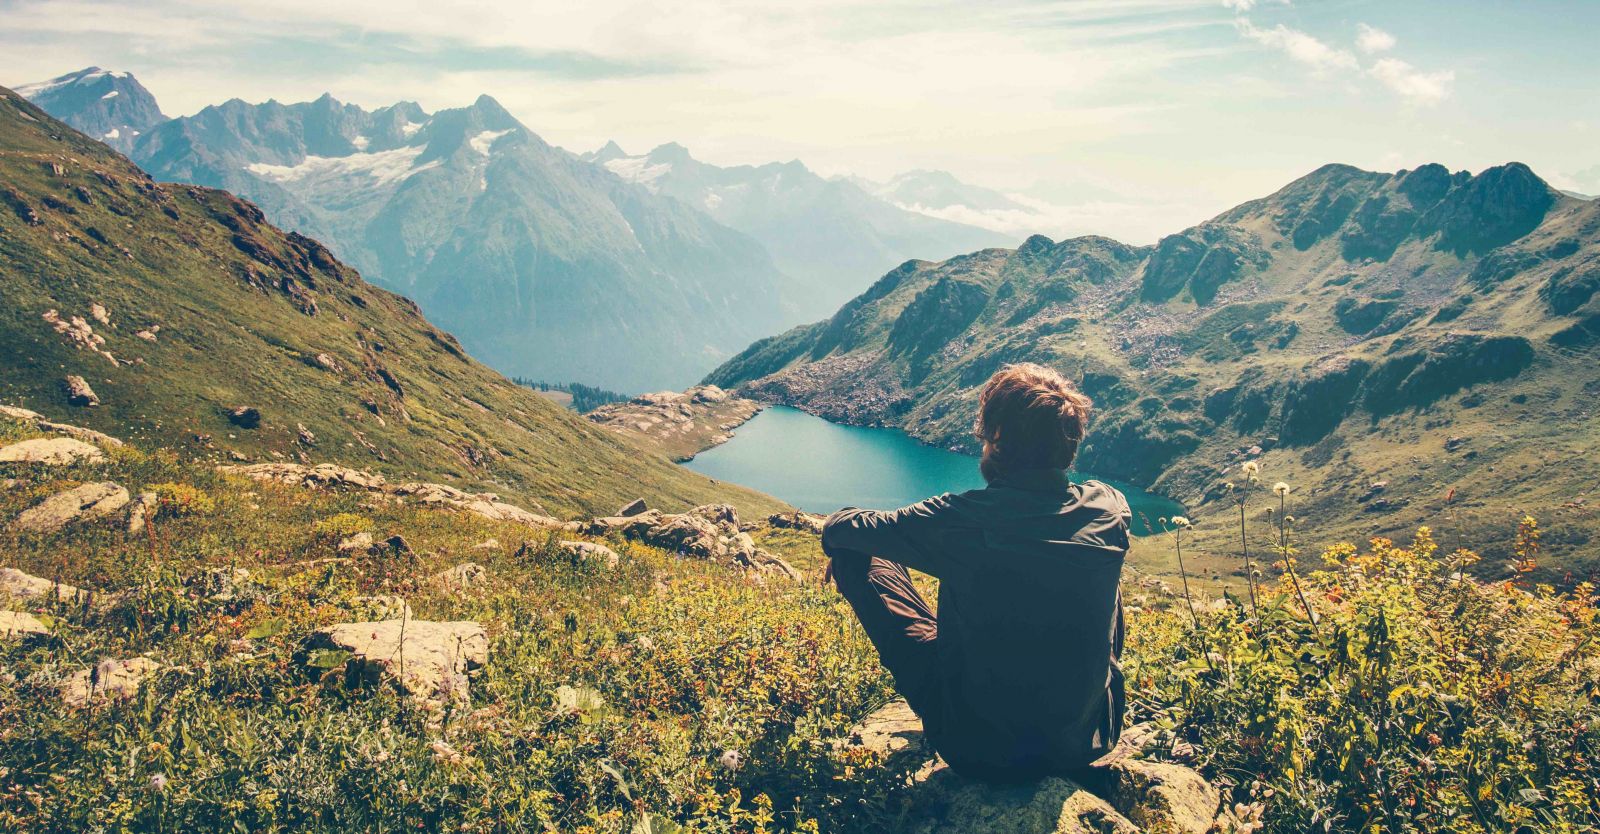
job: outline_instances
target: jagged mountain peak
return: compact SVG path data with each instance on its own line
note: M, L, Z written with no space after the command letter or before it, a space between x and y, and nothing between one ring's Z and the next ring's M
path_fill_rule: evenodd
M92 66L45 81L19 85L15 91L74 127L127 155L140 135L167 120L153 95L130 73Z

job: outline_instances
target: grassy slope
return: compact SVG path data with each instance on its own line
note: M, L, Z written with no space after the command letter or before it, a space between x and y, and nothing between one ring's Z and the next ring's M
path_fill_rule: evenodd
M603 513L640 494L667 508L726 499L753 513L778 507L778 501L687 472L508 381L465 355L454 338L430 325L409 301L367 284L352 270L324 257L316 244L291 238L261 220L252 207L221 191L154 184L128 161L61 124L8 91L0 90L0 174L6 205L0 208L0 310L0 401L64 417L61 378L70 373L88 378L104 405L71 413L70 420L120 436L174 446L197 458L226 459L233 451L254 459L301 456L484 490L557 514ZM119 364L71 344L40 317L49 309L88 319L96 301L110 310L111 327L89 320ZM264 419L258 430L230 426L223 410L241 405L259 407ZM313 449L298 443L297 423L316 435ZM154 324L161 328L154 344L133 335ZM318 353L332 358L336 371L318 366ZM258 249L255 258L234 242Z
M1082 380L1102 409L1081 461L1087 470L1147 484L1186 503L1200 524L1194 556L1205 573L1223 576L1242 569L1228 552L1237 538L1236 509L1219 489L1251 446L1264 445L1265 484L1283 479L1295 486L1290 508L1322 535L1358 539L1433 523L1452 541L1475 541L1492 557L1484 568L1496 572L1523 512L1544 520L1549 575L1595 567L1589 544L1600 530L1596 496L1600 436L1591 430L1600 378L1591 348L1556 345L1551 338L1600 306L1600 299L1558 315L1548 298L1550 286L1593 272L1600 257L1600 206L1558 197L1535 231L1507 244L1459 251L1440 245L1444 235L1411 234L1385 257L1347 256L1340 234L1291 236L1284 217L1318 204L1319 194L1348 186L1362 195L1395 189L1387 175L1344 176L1354 170L1335 167L1214 221L1232 236L1206 245L1221 250L1238 240L1245 265L1210 297L1198 299L1191 284L1163 300L1143 300L1154 252L1090 238L1053 243L1037 237L1019 250L988 250L937 264L913 263L891 273L829 320L759 342L707 379L761 398L802 405L837 420L898 425L933 443L966 449L976 386L1003 362L1025 360L1049 363ZM1304 393L1330 362L1350 358L1378 367L1395 357L1437 349L1460 337L1528 340L1532 365L1506 381L1471 359L1445 375L1482 383L1435 396L1366 400L1374 383L1312 397ZM1395 302L1389 318L1369 333L1351 333L1339 320L1340 303ZM1286 404L1299 398L1300 415L1334 412L1331 431L1284 432ZM1253 548L1266 545L1268 496L1257 492L1249 507ZM1150 541L1143 560L1173 569L1171 549ZM1237 397L1222 408L1207 408L1209 395L1232 389ZM1377 480L1389 484L1381 495L1361 500ZM1452 436L1465 439L1454 451L1443 448Z

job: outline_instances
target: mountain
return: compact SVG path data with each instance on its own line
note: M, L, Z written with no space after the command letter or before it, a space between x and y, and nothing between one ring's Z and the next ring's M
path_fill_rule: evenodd
M798 161L750 166L719 167L694 159L681 144L665 144L643 155L628 155L614 142L584 157L658 194L670 196L706 212L720 222L763 243L782 272L798 280L792 299L806 319L825 315L862 289L861 276L878 274L912 258L937 259L980 248L1013 245L1019 238L910 211L869 193L854 181L822 178Z
M380 284L414 298L431 318L461 335L469 351L503 373L538 379L579 380L627 391L687 384L753 338L797 319L783 304L785 281L760 244L680 202L653 193L541 140L487 95L468 107L429 114L408 101L369 112L326 95L314 102L249 104L236 99L166 123L142 136L132 156L159 179L221 187L257 202L273 221L319 239Z
M697 505L726 495L757 509L777 504L755 493L710 483L507 380L471 358L454 337L430 324L411 301L370 285L315 240L271 226L257 207L220 190L161 184L103 145L69 128L10 91L0 90L0 278L5 300L0 311L0 402L56 415L72 409L72 422L138 442L174 448L201 459L326 461L494 492L551 514L608 512L641 493L666 506ZM98 406L69 409L69 399L84 404L98 398ZM456 163L440 151L439 167Z
M1057 242L1034 236L1016 250L985 250L938 263L913 262L891 271L830 318L756 343L705 380L762 400L792 404L847 423L899 426L932 443L975 452L970 430L977 387L1004 362L1038 361L1069 372L1097 402L1100 415L1079 459L1084 470L1153 488L1187 504L1205 536L1224 537L1232 503L1222 484L1244 459L1259 458L1272 480L1291 482L1298 517L1315 520L1319 539L1401 532L1420 523L1443 525L1505 554L1519 517L1530 512L1547 521L1546 547L1570 565L1600 531L1591 491L1600 474L1594 405L1600 379L1600 205L1558 194L1524 165L1512 163L1473 175L1433 165L1387 175L1334 164L1146 248L1091 236Z
M69 125L125 154L129 154L138 138L153 127L167 120L152 94L129 73L103 70L98 67L89 67L46 81L16 86L15 91Z

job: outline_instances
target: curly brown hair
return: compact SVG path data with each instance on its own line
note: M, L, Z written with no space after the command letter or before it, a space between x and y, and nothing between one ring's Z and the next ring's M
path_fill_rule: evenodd
M1006 473L1027 469L1069 469L1087 430L1093 402L1059 372L1035 363L1007 364L989 379L981 391L975 434L984 444L981 471L986 480L992 481Z

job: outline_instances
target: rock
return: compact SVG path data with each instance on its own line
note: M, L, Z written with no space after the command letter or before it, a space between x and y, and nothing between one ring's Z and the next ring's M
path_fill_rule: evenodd
M620 555L610 548L596 543L580 541L562 541L560 545L568 554L581 561L592 561L601 563L608 568L615 568L620 562Z
M124 660L104 660L94 666L74 673L63 680L58 689L63 704L70 708L82 708L98 702L130 699L136 695L143 682L155 674L160 668L159 664L149 658L138 657Z
M643 498L639 498L634 500L616 512L615 516L624 518L636 516L647 511L648 508Z
M488 570L481 565L473 562L466 562L434 575L432 580L441 587L448 590L457 592L471 590L480 586L488 581Z
M352 552L369 551L375 542L371 532L360 532L340 541L337 546L337 550L341 552Z
M1448 438L1444 445L1445 450L1453 452L1458 450L1464 446L1469 442L1469 438L1458 436L1453 436Z
M411 498L422 504L472 513L491 520L516 522L538 527L576 530L577 526L500 501L495 493L472 493L442 484L416 482L390 485L382 475L331 464L305 465L289 463L264 463L250 465L221 467L221 471L257 479L313 488L346 489L360 489Z
M147 519L151 518L157 507L159 499L156 493L147 491L141 493L129 506L128 519L126 528L129 535L134 535L144 533Z
M157 342L157 335L160 331L160 325L153 325L146 329L140 330L135 333L136 337L148 342L153 343Z
M469 700L467 671L483 666L488 660L488 636L480 624L468 621L443 622L391 619L391 620L338 624L314 632L307 644L308 649L328 649L353 653L345 667L347 676L371 683L386 681L419 701L437 703L449 701L466 704Z
M769 516L767 520L769 526L782 529L794 529L820 535L826 518L819 515L797 510L790 513L779 513Z
M684 555L705 559L711 559L718 555L720 531L715 523L701 516L691 513L665 516L662 522L647 530L644 540L650 545Z
M49 421L43 415L28 409L0 405L0 415L32 423L40 430L67 435L78 440L108 448L120 447L124 445L122 440L91 429Z
M82 376L70 375L64 379L64 384L67 394L67 401L70 405L82 407L94 407L100 405L100 399Z
M641 538L645 531L661 523L665 516L658 510L647 510L634 516L617 516L596 518L582 528L584 533L594 536L602 536L614 533L629 538Z
M902 829L919 834L1137 834L1148 831L1166 834L1204 834L1211 829L1222 800L1219 792L1194 771L1177 765L1132 759L1131 748L1118 748L1122 756L1104 766L1099 795L1068 779L1053 776L1031 783L996 785L970 781L953 772L926 748L921 722L904 701L894 701L870 715L853 730L848 746L871 750L889 759L912 757L923 765L914 774L908 804L910 817Z
M698 403L719 403L727 401L731 395L723 389L714 385L705 385L689 389L687 393L692 401Z
M228 414L229 421L234 425L244 429L257 429L261 423L261 414L257 408L246 406L239 406L230 410Z
M1370 483L1366 490L1356 500L1361 503L1364 503L1386 491L1389 485L1388 480L1381 480Z
M51 465L64 465L82 462L99 463L105 460L104 452L96 446L71 438L39 438L11 444L0 449L0 462L21 462Z
M32 600L54 596L58 601L74 603L87 599L90 595L88 591L69 585L30 575L14 568L0 568L0 596L8 596L21 600Z
M19 529L34 532L52 532L76 521L90 520L107 516L125 507L130 501L129 491L112 481L87 484L56 494L22 513L15 523Z
M109 312L105 306L98 302L92 302L90 306L91 317L103 325L111 326Z
M33 637L48 636L51 630L30 613L13 611L0 611L0 640L25 640Z
M498 550L502 547L500 543L497 539L491 538L474 545L472 549L480 551L489 551Z
M315 446L316 442L315 434L310 431L307 427L300 423L296 423L296 429L298 442L306 446Z
M395 595L356 596L352 610L358 615L370 621L399 620L411 620L414 615L407 601Z
M740 530L736 510L726 503L699 506L682 514L666 515L657 510L647 510L636 515L599 518L583 526L583 532L593 536L616 534L689 557L714 561L763 575L777 575L796 580L801 578L799 572L778 557L756 547L750 536Z

